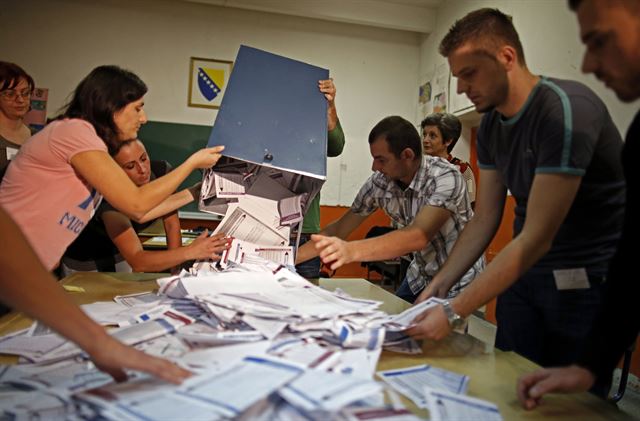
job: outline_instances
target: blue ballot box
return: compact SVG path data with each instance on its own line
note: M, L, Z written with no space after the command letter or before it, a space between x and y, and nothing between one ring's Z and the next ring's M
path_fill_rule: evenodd
M321 179L326 178L327 126L327 103L317 84L318 80L329 78L329 71L318 67L246 46L241 45L209 140L208 146L225 145L224 156L309 175Z
M327 101L318 88L318 81L329 77L329 70L246 46L241 45L208 142L208 146L225 145L223 157L215 167L205 173L199 206L199 210L225 215L229 204L238 202L234 194L242 195L249 194L273 200L279 200L287 196L301 196L301 211L300 220L312 198L318 193L326 177L327 135ZM212 172L225 177L214 182ZM227 187L233 184L232 191L223 191L225 182ZM243 184L242 192L234 189ZM276 181L284 190L271 182Z

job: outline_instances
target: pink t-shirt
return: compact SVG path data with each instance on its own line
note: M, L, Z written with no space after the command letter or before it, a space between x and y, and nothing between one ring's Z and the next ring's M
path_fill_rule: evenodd
M102 198L100 194L76 173L70 162L72 157L78 153L95 150L107 152L107 147L99 137L91 124L81 119L66 119L52 122L25 142L12 162L0 186L0 204L19 226L44 265L49 270L55 268L67 247L72 243L93 215Z

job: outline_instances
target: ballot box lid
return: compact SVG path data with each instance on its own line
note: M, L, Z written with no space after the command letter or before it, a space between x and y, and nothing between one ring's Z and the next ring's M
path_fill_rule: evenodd
M318 88L318 81L329 77L329 70L254 48L241 45L208 142L208 146L225 145L224 156L307 175L325 180L326 176L327 132L327 100Z

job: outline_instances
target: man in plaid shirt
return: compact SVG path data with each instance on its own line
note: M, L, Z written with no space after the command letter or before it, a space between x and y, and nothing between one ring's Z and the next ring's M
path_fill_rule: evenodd
M387 260L411 253L413 258L403 282L396 294L411 303L429 283L447 257L464 226L473 214L462 174L455 166L441 159L422 154L421 138L416 129L409 121L397 116L391 116L380 121L369 134L370 151L373 158L372 170L376 172L362 186L351 207L343 216L312 237L312 243L306 244L298 250L297 262L301 262L318 255L333 270L352 262ZM364 220L378 208L382 209L400 229L376 237L353 241L344 241ZM479 258L449 292L449 298L456 295L484 268L484 258Z

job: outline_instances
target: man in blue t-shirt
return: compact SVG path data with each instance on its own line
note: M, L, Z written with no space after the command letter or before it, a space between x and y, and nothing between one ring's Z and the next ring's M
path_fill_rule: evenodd
M458 92L465 93L484 116L478 134L478 155L480 178L475 215L465 228L447 261L417 301L433 296L443 296L475 259L483 253L500 224L507 193L511 192L516 202L513 238L468 288L446 305L423 314L418 325L408 332L416 337L438 339L448 334L453 323L499 295L496 313L498 324L496 346L504 350L513 350L543 366L568 364L579 354L599 308L609 262L613 256L620 236L624 215L625 183L619 158L623 144L604 104L590 89L580 83L535 75L527 68L521 43L510 17L495 9L480 9L469 14L455 23L440 45L440 53L448 59L452 74L458 78Z

